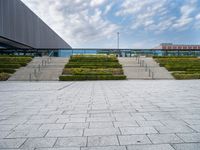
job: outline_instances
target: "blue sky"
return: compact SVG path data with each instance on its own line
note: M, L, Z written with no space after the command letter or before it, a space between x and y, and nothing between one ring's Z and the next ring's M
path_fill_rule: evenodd
M189 44L200 44L200 0L43 0L45 1L37 0L21 0L31 9L46 23L74 48L78 47L91 48L97 47L102 48L115 48L117 45L117 32L120 32L120 48L152 48L162 43Z

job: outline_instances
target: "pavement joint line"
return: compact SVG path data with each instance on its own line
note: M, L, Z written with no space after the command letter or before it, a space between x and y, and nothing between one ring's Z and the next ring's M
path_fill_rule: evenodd
M63 86L63 87L58 89L58 91L64 90L64 89L69 87L74 84L75 84L75 82L71 82L71 83L65 86Z

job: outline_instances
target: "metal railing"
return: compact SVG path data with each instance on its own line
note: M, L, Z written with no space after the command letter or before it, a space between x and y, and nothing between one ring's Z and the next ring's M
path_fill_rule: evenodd
M144 60L140 59L140 56L136 56L136 59L137 63L141 66L139 67L144 67L145 68L145 72L148 72L148 76L153 79L155 78L155 73L153 72L153 68L152 70L150 66L148 66L148 65Z

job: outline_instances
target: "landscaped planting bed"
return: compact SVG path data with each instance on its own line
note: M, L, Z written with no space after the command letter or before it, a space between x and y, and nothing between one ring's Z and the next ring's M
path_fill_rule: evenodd
M163 56L165 57L154 57L154 58L160 65L161 66L165 67L167 70L171 71L173 76L177 79L181 80L182 79L200 79L200 58L194 57L189 57L183 56L177 57L178 56L174 57L167 56L169 57Z
M25 57L10 55L12 56L6 55L0 55L0 81L4 81L8 79L9 78L11 74L15 73L16 69L21 68L19 67L26 66L32 59L32 57Z
M75 56L71 56L69 61L68 64L65 65L62 76L60 76L60 81L72 81L91 80L122 80L126 79L126 76L124 76L122 68L122 65L120 65L116 56L112 55L73 55Z

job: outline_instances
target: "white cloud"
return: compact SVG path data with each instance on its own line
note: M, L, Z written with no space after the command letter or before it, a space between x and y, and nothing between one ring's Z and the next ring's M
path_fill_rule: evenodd
M188 25L193 21L193 17L191 17L191 15L196 9L196 2L198 1L194 0L192 0L190 1L185 3L180 9L181 17L174 23L173 27L178 29L183 30L185 27L186 29Z
M64 39L73 47L78 47L83 45L88 42L93 43L96 41L104 39L105 40L111 38L112 33L116 33L119 27L113 23L105 19L101 10L96 5L102 5L106 0L75 0L74 1L68 0L50 0L46 1L36 0L21 0L30 8L46 23Z
M146 30L156 30L157 32L159 26L164 26L164 24L161 25L161 22L165 20L167 18L163 17L164 15L165 17L168 12L168 8L167 10L166 5L172 0L135 0L129 1L131 0L125 0L123 4L122 5L121 10L120 10L115 14L118 16L126 16L128 15L132 17L132 22L131 29L134 29L143 28ZM162 30L167 29L167 27L163 27Z
M114 4L115 3L111 3L105 7L104 15L106 15L112 8Z
M27 5L46 23L64 39L73 47L92 47L96 42L97 47L106 47L112 45L116 45L116 32L119 31L127 35L124 36L124 41L128 41L131 43L124 42L124 45L133 46L134 40L133 35L137 32L142 35L150 34L152 37L153 33L157 36L167 33L170 31L175 32L181 32L187 29L200 29L200 14L198 10L199 5L198 0L115 0L111 1L105 0L34 0L21 0ZM130 39L126 38L129 36Z
M183 0L181 5L178 1L170 0L124 0L120 10L116 13L116 16L120 16L124 17L128 15L130 16L131 20L131 29L135 30L139 28L142 28L147 31L153 31L156 33L164 32L164 31L176 29L184 30L185 29L193 22L192 14L196 11L197 0ZM178 16L172 11L177 11L177 8L180 12L180 16Z
M196 15L195 18L196 20L200 20L200 13Z
M90 5L92 7L96 7L105 3L107 1L105 0L91 0Z
M194 25L194 28L198 30L200 29L200 13L196 15L195 18L196 21Z

